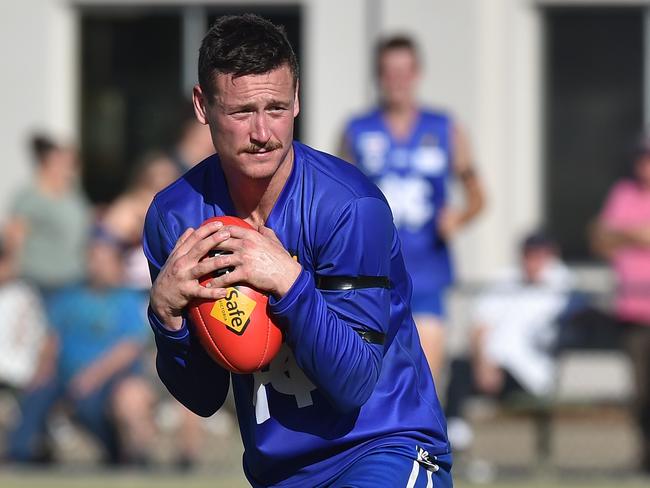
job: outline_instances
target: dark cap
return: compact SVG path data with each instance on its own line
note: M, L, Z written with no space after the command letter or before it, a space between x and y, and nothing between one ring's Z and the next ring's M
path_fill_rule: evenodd
M523 240L521 244L521 251L524 252L537 249L556 249L556 242L549 236L545 232L541 231L536 231L527 235Z

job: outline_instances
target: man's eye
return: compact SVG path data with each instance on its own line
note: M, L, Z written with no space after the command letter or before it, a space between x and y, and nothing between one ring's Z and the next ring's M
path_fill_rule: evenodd
M251 113L252 111L249 109L237 109L239 110L234 110L230 112L230 115L246 115Z

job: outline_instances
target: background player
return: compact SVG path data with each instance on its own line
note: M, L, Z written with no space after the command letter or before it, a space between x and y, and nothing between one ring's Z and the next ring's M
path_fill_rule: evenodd
M416 91L420 75L420 64L416 47L413 41L406 37L393 37L380 42L376 54L376 71L381 99L380 106L348 123L343 135L341 152L344 158L358 165L380 188L389 202L400 237L407 269L413 280L413 294L411 305L423 347L433 374L437 378L443 362L445 332L441 326L444 315L444 291L453 281L453 272L448 246L450 239L479 213L484 205L484 191L472 163L472 155L466 135L447 114L422 108L417 104ZM447 184L453 174L460 180L465 195L465 207L460 211L449 206Z
M293 141L293 123L299 111L297 59L282 30L255 15L221 17L204 38L199 55L199 84L193 89L197 120L209 125L217 154L203 161L154 198L145 222L144 247L153 276L149 316L158 348L157 369L165 385L183 403L197 413L208 417L221 407L232 381L244 447L244 469L252 486L369 486L451 486L449 445L445 433L445 425L431 375L426 373L426 364L408 307L410 288L388 206L380 192L357 169L336 158ZM195 298L222 298L226 287L241 281L270 294L269 309L284 331L285 343L277 358L263 371L247 375L231 375L206 355L185 318L188 304ZM260 231L224 226L216 223L198 228L206 218L226 214L240 216ZM235 267L232 272L215 279L204 289L197 278L223 267ZM214 247L233 253L202 259Z

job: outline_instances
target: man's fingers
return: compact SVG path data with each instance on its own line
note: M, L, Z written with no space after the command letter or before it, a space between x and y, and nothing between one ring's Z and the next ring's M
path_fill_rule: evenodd
M209 235L194 244L192 248L187 252L187 256L191 259L196 261L200 260L207 255L210 250L217 248L217 246L230 237L230 233L226 229L222 229L217 232Z
M240 239L248 238L253 239L260 234L254 229L233 225L228 225L223 229L230 233L233 238Z
M214 289L224 289L237 284L246 282L246 276L241 267L238 267L233 271L216 278L215 278L209 282L209 286Z
M190 227L190 228L186 229L176 242L170 254L173 254L187 239L194 231L194 229Z
M226 292L225 288L209 287L202 286L196 283L196 287L192 289L191 294L193 298L198 299L213 300L217 300L226 297Z
M242 249L247 241L250 243L260 242L261 234L257 230L233 225L223 227L223 231L229 233L229 238L224 240L214 247L220 250L234 252ZM274 235L275 240L277 240Z
M237 266L241 262L234 256L230 254L228 255L223 255L204 259L191 269L190 274L193 279L199 279L208 274L221 269Z
M281 244L281 243L274 231L271 228L263 226L259 226L258 230L260 234L275 241L276 242Z
M188 236L185 240L178 248L178 253L183 255L188 254L195 244L200 241L204 239L208 236L220 230L223 226L223 222L216 221L202 226L195 230L192 234Z
M215 248L216 249L221 251L225 251L234 252L241 250L243 245L244 240L231 237L219 243Z

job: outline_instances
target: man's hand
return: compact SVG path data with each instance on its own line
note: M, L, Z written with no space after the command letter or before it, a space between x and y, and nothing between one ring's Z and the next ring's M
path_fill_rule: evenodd
M298 262L291 257L273 231L269 228L260 226L257 231L236 226L227 226L224 230L231 236L218 244L217 249L232 252L214 258L218 268L234 267L233 271L212 280L210 285L225 294L225 288L240 283L244 283L264 292L271 294L279 299L287 293L299 275L302 268Z
M104 385L119 372L124 370L128 366L133 364L142 352L142 345L137 342L130 339L123 339L102 355L76 374L70 381L68 388L70 394L77 398L85 397L96 391Z
M464 224L463 215L458 211L447 207L442 209L438 220L438 231L439 233L445 241L450 241L458 232Z
M70 381L68 389L73 397L78 398L82 398L87 396L101 387L104 383L105 379L101 373L91 366L86 368L74 376Z
M43 386L55 378L57 366L57 360L59 352L59 340L57 334L49 333L46 338L39 353L39 357L35 371L26 388L27 391L33 391Z
M151 295L151 308L156 315L168 329L173 331L181 329L182 323L182 311L193 299L219 299L225 297L225 290L214 287L204 287L199 284L199 279L209 273L224 267L221 257L205 258L206 254L230 237L230 231L223 228L223 222L213 222L195 230L191 228L187 229L180 237L152 286Z
M33 391L45 385L49 382L54 379L56 371L54 365L42 366L40 364L36 371L25 388L26 391Z
M485 362L482 362L474 366L474 370L476 385L479 391L482 393L490 395L496 395L503 389L504 381L504 375L502 370L496 365Z

